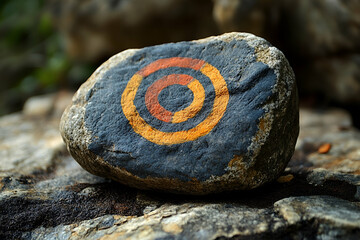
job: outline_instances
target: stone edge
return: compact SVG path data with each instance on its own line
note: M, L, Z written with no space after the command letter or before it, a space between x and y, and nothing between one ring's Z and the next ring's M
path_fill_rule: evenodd
M296 140L291 138L289 133L286 142L290 144L288 152L278 154L277 150L271 157L264 156L259 154L261 149L265 147L269 148L266 143L267 138L274 127L279 128L283 126L274 126L276 119L287 114L283 108L275 119L273 118L275 110L280 111L279 106L283 106L283 101L295 99L295 105L298 106L296 84L294 74L288 62L282 52L271 45L265 40L252 34L232 32L213 37L192 41L196 43L204 43L216 40L227 42L234 40L245 40L250 46L254 47L257 60L266 64L273 69L277 77L277 82L274 88L274 93L282 96L287 96L281 101L268 102L265 109L265 116L260 120L259 129L252 141L249 150L253 150L256 161L252 164L242 161L242 157L235 156L228 168L229 172L219 177L212 177L204 182L200 182L196 180L185 182L175 179L159 178L147 178L143 179L133 175L124 169L119 168L115 169L98 156L89 151L88 147L91 142L91 132L84 125L85 110L87 105L86 98L88 91L85 89L92 89L95 84L104 74L109 69L116 66L122 61L134 55L139 49L130 49L116 54L100 66L92 75L79 89L73 97L73 103L65 111L62 117L60 125L60 131L70 153L83 168L96 175L103 176L103 172L110 172L117 176L112 179L128 185L142 189L166 190L178 193L201 194L205 194L216 192L219 188L223 190L240 189L249 189L257 187L268 181L274 180L284 170L294 151ZM280 169L266 168L260 168L270 161L275 161L280 165ZM298 110L294 109L294 118L290 121L298 125ZM239 180L244 182L239 186ZM76 146L74 142L81 143ZM282 76L289 76L283 79ZM296 94L296 96L291 96L291 94Z

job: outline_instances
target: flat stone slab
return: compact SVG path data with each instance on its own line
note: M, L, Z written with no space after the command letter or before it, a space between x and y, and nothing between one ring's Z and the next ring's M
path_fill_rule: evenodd
M0 127L4 136L0 139L0 147L11 146L1 163L0 180L0 239L99 239L103 238L126 239L220 239L224 238L241 239L356 239L360 232L359 172L360 168L356 161L359 157L359 130L352 127L350 115L342 110L330 110L302 109L300 121L301 131L297 151L301 153L301 158L296 157L289 163L288 168L293 177L284 182L284 176L272 183L254 190L223 193L206 196L184 196L139 190L96 176L85 171L69 156L63 150L39 155L36 151L43 151L51 146L44 143L56 135L58 116L36 115L28 116L29 111L2 117ZM28 153L23 162L15 167L11 167L19 149L24 147L26 142L27 149L33 149L34 154ZM325 142L333 144L327 153L317 154L317 147ZM26 137L24 144L18 144L16 139ZM51 161L43 162L47 154L51 155ZM15 134L17 127L20 134L15 138L10 135ZM12 139L15 144L9 144Z
M256 208L235 204L212 204L190 203L176 205L166 204L140 217L112 215L107 215L75 224L67 225L60 225L56 227L35 229L31 234L23 235L24 240L29 235L34 239L46 239L54 236L63 236L72 239L98 239L102 237L120 239L214 239L218 238L229 239L326 239L342 238L347 239L356 239L360 232L360 207L355 203L328 196L306 196L286 198L276 202L269 208Z
M60 126L60 130L70 152L83 168L94 174L112 179L137 188L163 190L181 193L202 194L231 190L255 188L278 177L284 169L293 153L299 129L298 116L298 103L296 85L293 73L283 54L265 40L250 34L240 33L229 33L223 35L190 42L173 43L122 52L114 56L97 69L87 82L83 84L73 98L73 102L63 114Z
M59 155L67 152L58 130L59 120L65 108L71 101L72 93L62 92L64 93L39 96L31 98L26 102L23 113L14 113L10 115L0 117L0 173L7 172L14 172L27 175L45 173L51 170L56 164Z

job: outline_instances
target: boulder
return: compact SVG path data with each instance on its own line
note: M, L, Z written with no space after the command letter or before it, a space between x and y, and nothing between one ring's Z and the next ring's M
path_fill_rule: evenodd
M128 50L117 54L97 69L87 82L83 84L73 98L73 103L63 114L60 126L61 132L70 152L83 168L96 175L107 177L128 185L144 189L154 189L193 194L203 194L228 190L254 188L277 178L284 169L292 155L298 134L298 103L296 85L293 73L283 54L266 41L251 34L239 33L230 33L196 41L167 44L135 50Z

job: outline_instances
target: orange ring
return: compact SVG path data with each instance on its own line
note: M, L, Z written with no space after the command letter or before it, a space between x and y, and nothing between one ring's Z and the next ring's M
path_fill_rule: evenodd
M194 117L201 109L203 105L205 98L205 91L203 87L200 82L196 79L193 79L187 86L193 93L194 97L193 101L189 106L184 109L174 113L174 114L171 121L173 123L180 123L188 120L189 119Z
M134 131L146 139L156 144L165 145L177 144L195 140L209 133L216 125L220 120L224 114L229 100L229 94L226 83L220 73L216 68L202 60L189 58L172 57L174 58L161 59L151 63L133 75L129 81L121 97L121 103L124 114L128 120ZM171 132L163 132L150 126L139 114L134 103L136 93L144 77L149 75L154 72L169 67L177 67L190 68L195 70L199 70L211 80L215 90L215 96L212 110L206 119L193 128L185 131ZM196 91L200 87L195 85L189 89Z
M145 96L145 103L151 115L160 120L165 122L180 123L185 121L195 116L202 108L205 97L205 91L204 89L198 80L192 78L191 76L183 74L171 74L160 79L153 83L147 90ZM158 100L158 96L163 89L169 86L175 84L180 84L178 85L188 86L193 93L194 97L193 102L189 106L184 109L174 113L170 112L160 105Z

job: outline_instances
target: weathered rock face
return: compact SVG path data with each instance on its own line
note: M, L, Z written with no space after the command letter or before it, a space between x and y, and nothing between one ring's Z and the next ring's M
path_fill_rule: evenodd
M110 178L135 187L149 189L156 189L195 194L203 194L233 189L248 189L256 187L274 179L282 172L292 155L298 132L298 113L296 84L292 70L281 52L262 39L249 34L231 33L196 41L168 44L136 50L128 50L113 57L100 67L86 83L79 89L73 100L73 104L64 113L61 123L61 132L71 154L84 168L94 174Z
M357 186L358 190L357 197L359 198L360 189L359 186L360 174L359 170L360 166L360 153L358 147L360 144L360 132L352 128L351 118L347 112L340 110L316 111L308 109L304 109L300 115L301 122L300 126L303 130L300 133L295 152L293 157L288 166L290 171L299 174L301 172L306 175L308 181L314 184L322 185L327 184L331 184L336 179L352 185ZM321 146L330 145L328 151L320 151Z
M352 127L350 117L347 112L336 109L332 110L323 110L301 109L300 114L301 129L295 154L284 174L277 182L249 191L239 191L206 196L183 196L133 189L86 172L66 153L64 145L39 144L40 138L44 141L61 142L60 134L55 135L59 118L57 115L35 115L39 113L56 113L57 106L50 111L31 111L39 97L26 104L26 112L0 118L0 150L8 149L0 160L0 239L157 239L161 238L176 239L331 239L356 239L360 232L360 194L360 166L352 163L358 162L360 132ZM24 145L31 151L21 156L23 163L10 168L6 166L14 164L8 159L16 159ZM318 154L318 146L329 142L333 147L326 153ZM30 152L49 152L35 158ZM19 139L23 138L27 145L17 143L16 133ZM43 103L37 107L52 105Z
M60 118L65 106L70 102L72 93L63 93L30 98L25 105L24 114L15 113L1 118L0 123L1 130L0 133L0 172L15 171L22 174L29 175L37 173L43 173L48 171L56 164L57 156L65 151L61 138L57 129L59 122L57 118Z
M312 238L317 239L346 237L348 239L356 238L360 233L360 207L353 203L331 197L321 196L313 197L299 197L287 198L274 203L274 207L267 209L260 209L234 204L210 204L198 203L175 205L165 205L141 217L135 218L120 216L106 216L88 221L81 222L78 227L70 225L47 229L39 228L30 235L33 238L46 238L61 234L67 238L80 239L85 237L93 239L111 237L119 239L157 239L161 238L178 239L284 239L297 239ZM83 229L88 229L89 226L99 226L101 230L84 233ZM333 212L328 209L335 208L338 210Z

